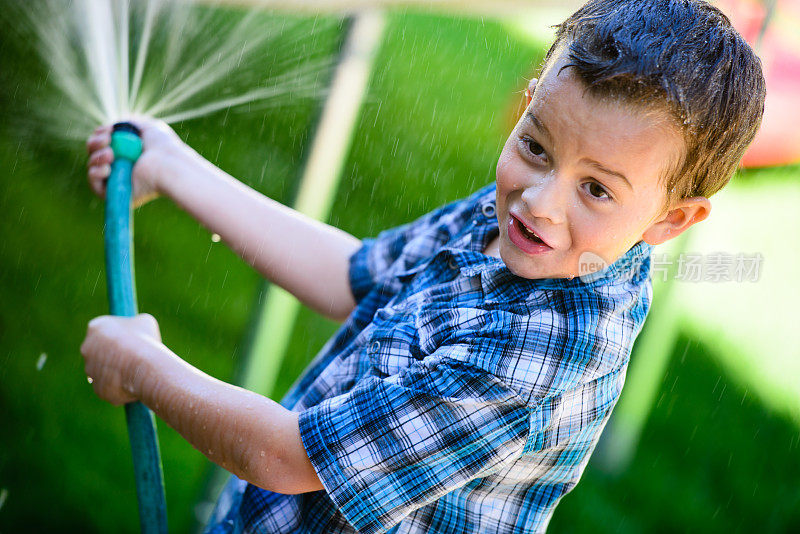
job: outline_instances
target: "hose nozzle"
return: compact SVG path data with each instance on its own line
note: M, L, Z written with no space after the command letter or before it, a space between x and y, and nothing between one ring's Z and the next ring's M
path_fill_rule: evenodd
M128 122L120 122L113 125L111 141L111 147L114 153L116 159L125 159L131 162L135 162L141 154L142 150L141 131L135 126Z

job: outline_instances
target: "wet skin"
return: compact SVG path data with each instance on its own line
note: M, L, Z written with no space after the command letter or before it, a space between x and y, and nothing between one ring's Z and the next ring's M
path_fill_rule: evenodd
M500 257L513 273L526 278L567 278L580 275L580 257L591 252L610 264L641 240L655 244L671 239L708 215L711 206L705 198L682 199L668 206L664 177L682 161L684 145L681 135L666 113L592 96L570 67L562 69L568 61L563 47L551 59L540 80L533 80L529 86L530 102L505 144L497 164L497 214L500 232L496 240L488 245L485 253Z

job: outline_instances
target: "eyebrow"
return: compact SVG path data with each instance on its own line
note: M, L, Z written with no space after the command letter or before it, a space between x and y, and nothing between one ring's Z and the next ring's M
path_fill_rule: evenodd
M608 168L599 162L588 158L584 158L580 161L608 175L619 178L624 181L628 188L633 189L632 185L625 175L617 171ZM553 143L553 138L548 128L529 110L526 114L526 118L547 138L549 142Z
M629 189L634 190L629 180L620 172L609 169L598 162L594 160L587 158L583 158L581 162L585 163L608 175L614 176L619 178L625 182Z
M526 118L533 123L536 128L543 133L545 137L547 137L548 141L552 142L553 138L548 128L534 115L532 111L529 110L526 114Z

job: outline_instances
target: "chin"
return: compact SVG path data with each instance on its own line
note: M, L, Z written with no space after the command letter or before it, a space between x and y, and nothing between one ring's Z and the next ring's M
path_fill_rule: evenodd
M530 268L526 269L520 266L530 262L526 255L512 246L512 250L510 253L501 242L500 253L500 258L511 273L522 278L533 279L556 278L556 275L549 275L548 273L536 268Z
M508 269L513 274L522 278L533 279L539 279L548 278L545 273L543 273L536 269L522 269L518 268L514 261L507 261L506 257L501 253L501 258Z

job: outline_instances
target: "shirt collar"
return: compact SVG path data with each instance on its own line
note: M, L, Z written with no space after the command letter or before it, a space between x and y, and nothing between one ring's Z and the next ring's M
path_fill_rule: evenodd
M447 249L463 275L471 276L479 273L485 301L489 303L494 302L527 300L536 289L557 289L571 291L598 291L602 288L613 291L628 291L646 282L650 274L650 256L654 247L641 240L612 264L594 273L574 278L530 279L517 276L510 271L501 259L485 255L483 251L491 240L497 236L499 230L496 215L496 187L487 187L486 192L478 197L472 210L471 223L463 234L455 238Z

